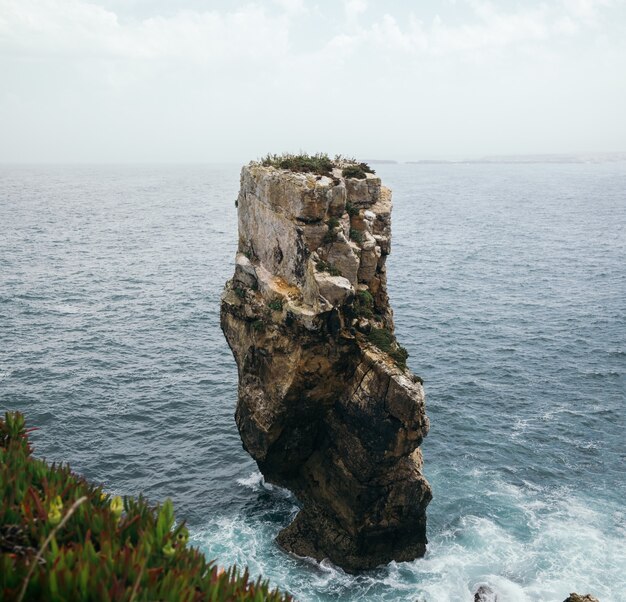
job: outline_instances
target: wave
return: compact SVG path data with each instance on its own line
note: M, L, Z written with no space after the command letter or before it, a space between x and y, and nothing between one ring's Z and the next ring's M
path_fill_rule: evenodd
M211 519L204 527L194 532L192 539L209 557L218 557L221 563L248 566L254 575L262 575L276 585L289 591L300 601L361 600L383 601L412 600L422 602L471 601L478 586L487 586L506 602L562 602L571 591L591 592L605 602L616 602L626 586L626 545L619 529L607 540L608 521L623 524L623 517L617 509L593 508L564 489L548 492L537 487L518 486L495 479L491 481L493 489L489 505L505 509L496 515L463 514L461 507L456 508L460 515L446 527L432 533L427 556L412 562L396 563L356 576L350 575L326 560L321 563L288 555L278 548L273 540L277 532L290 521L296 509L289 501L273 492L264 504L252 506L251 511ZM261 493L268 492L259 472L238 480L239 485Z

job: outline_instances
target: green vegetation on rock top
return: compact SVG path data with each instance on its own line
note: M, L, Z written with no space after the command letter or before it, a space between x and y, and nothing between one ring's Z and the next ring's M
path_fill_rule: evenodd
M291 600L290 596L269 589L267 582L250 582L247 570L241 573L234 566L223 571L187 543L189 535L184 523L175 523L173 506L169 500L162 505L152 506L143 498L112 496L61 465L48 465L45 461L33 458L24 419L20 413L8 413L0 421L0 600L56 601L184 601L275 602Z
M265 167L272 167L289 170L295 172L310 173L331 176L333 168L342 168L344 177L357 177L362 179L366 177L365 172L370 173L375 173L368 164L338 155L332 160L326 153L318 153L311 155L306 153L296 154L285 153L281 154L268 154L258 162ZM350 174L357 174L358 171L358 175L347 175Z
M366 173L374 173L368 165L364 163L360 163L357 165L352 165L345 167L342 171L342 175L346 178L350 178L363 179L367 178Z

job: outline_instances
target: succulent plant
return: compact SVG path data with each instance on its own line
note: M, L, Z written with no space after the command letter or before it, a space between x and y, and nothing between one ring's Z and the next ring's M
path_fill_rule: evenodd
M223 570L188 544L189 533L184 523L176 524L173 506L170 500L153 507L143 498L110 496L99 487L74 474L67 465L51 465L33 457L23 416L18 413L6 413L4 420L0 419L0 600L81 600L98 601L181 600L199 602L203 600L230 601L266 600L275 602L292 600L289 595L270 589L266 581L251 582L247 570L242 573L236 566Z

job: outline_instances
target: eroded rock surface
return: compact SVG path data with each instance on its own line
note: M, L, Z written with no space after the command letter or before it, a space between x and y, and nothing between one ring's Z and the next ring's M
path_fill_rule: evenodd
M338 167L328 176L316 176L252 164L242 169L238 208L239 241L234 276L227 284L222 298L221 324L238 366L239 384L236 420L245 449L253 456L266 480L292 490L303 506L293 523L278 534L277 543L290 552L320 560L326 558L352 572L389 562L410 560L423 555L426 547L425 510L432 492L421 471L422 458L419 446L429 429L421 380L406 369L403 349L394 341L392 312L387 298L385 261L390 249L391 223L391 194L372 173L364 179L344 178Z

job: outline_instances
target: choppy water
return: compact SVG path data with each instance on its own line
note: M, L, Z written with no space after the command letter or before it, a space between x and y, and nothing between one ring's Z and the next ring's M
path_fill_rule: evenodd
M604 602L626 600L626 511L624 407L626 388L626 163L609 165L389 165L377 169L394 192L394 249L387 266L399 337L411 353L408 365L424 378L432 430L424 445L425 471L435 493L429 509L429 551L426 559L386 567L358 577L288 557L271 540L297 509L288 493L264 485L251 459L242 450L233 417L236 400L236 371L218 324L220 291L232 272L236 238L237 166L0 167L0 407L25 411L31 424L42 428L34 436L37 452L51 460L69 461L76 470L120 493L145 493L154 501L170 496L192 528L195 543L221 562L246 564L303 600L379 600L470 601L477 584L488 583L507 601L562 601L570 591L592 592Z

